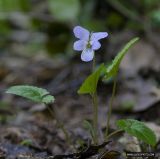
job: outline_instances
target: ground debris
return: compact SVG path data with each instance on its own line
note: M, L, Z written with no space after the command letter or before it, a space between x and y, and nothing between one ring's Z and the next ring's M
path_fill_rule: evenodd
M99 150L105 148L105 146L111 142L112 141L107 141L109 142L105 142L99 145L90 145L85 149L80 152L76 153L74 153L66 155L62 155L50 156L49 159L65 159L67 158L70 159L68 158L73 159L85 159L95 155L98 154Z

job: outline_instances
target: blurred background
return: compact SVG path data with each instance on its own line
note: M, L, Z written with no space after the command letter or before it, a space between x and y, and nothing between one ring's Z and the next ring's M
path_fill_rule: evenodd
M126 71L121 71L130 74L140 72L149 77L152 74L146 75L149 71L154 72L159 84L159 53L160 47L159 43L160 37L160 5L159 0L131 0L128 2L124 0L44 0L0 0L0 78L3 88L3 82L8 85L12 85L24 83L28 84L45 85L52 92L54 92L50 86L49 82L52 83L52 81L58 74L58 79L54 80L58 82L59 78L59 73L64 74L63 70L68 68L72 77L79 78L80 82L66 78L67 80L71 80L71 91L75 91L84 78L81 79L80 73L85 74L85 71L90 71L90 63L81 62L80 57L80 52L75 52L73 49L73 44L76 39L73 34L73 29L76 25L80 25L91 31L107 31L109 34L108 38L102 40L102 48L96 53L97 59L97 63L104 62L107 64L112 60L125 43L135 36L139 36L142 39L132 51L133 53L128 55L121 66ZM56 83L55 87L63 87ZM72 67L76 65L78 67Z
M158 36L158 32L160 25L160 15L159 0L131 0L128 2L124 0L77 0L13 0L15 1L7 0L0 0L0 42L1 54L7 52L11 54L30 56L35 56L35 54L45 53L54 56L58 54L68 58L75 56L73 53L72 46L74 38L73 35L72 30L74 26L79 25L94 31L108 31L110 35L108 39L111 40L113 36L117 36L120 40L124 38L119 35L125 32L131 32L127 34L135 34L140 35L143 37L147 37L150 41L154 43L154 46L158 45L158 42L156 43ZM106 49L108 47L105 45Z
M5 73L14 68L12 67L7 70L4 69L4 65L14 65L20 65L19 69L23 67L25 64L23 60L28 62L34 58L38 60L45 58L58 67L69 62L74 62L77 58L80 62L80 53L74 52L73 49L73 43L75 39L72 31L74 26L80 25L92 31L106 31L110 34L107 39L102 41L104 47L99 50L100 54L97 55L98 61L102 61L106 62L111 60L128 40L136 36L140 36L142 45L138 49L138 54L148 51L147 47L158 54L160 47L159 43L160 17L160 5L159 0L131 0L128 2L124 0L57 0L0 0L0 64L2 68L0 72L0 79L5 78ZM145 51L139 50L140 49L146 49ZM36 67L32 67L33 71ZM19 58L18 63L16 60ZM45 63L48 62L41 60Z
M159 115L160 117L160 92L159 88L160 84L160 10L160 0L60 0L0 0L0 116L1 128L4 128L0 141L6 140L6 135L4 138L4 131L8 132L7 141L16 144L25 139L23 138L31 138L37 142L40 146L44 145L49 148L52 153L63 152L61 144L56 150L52 149L55 145L47 137L46 142L41 140L46 134L45 130L35 139L34 133L43 127L49 131L45 123L44 113L45 109L42 105L34 104L23 99L4 94L4 92L9 86L23 84L29 84L42 87L48 89L56 98L56 104L63 121L67 123L72 131L76 131L81 136L85 135L79 130L81 120L85 118L92 118L91 115L92 110L91 103L88 97L78 96L76 92L83 81L89 74L91 69L91 63L85 63L80 60L80 52L73 51L73 44L76 39L73 34L73 28L77 25L83 26L91 31L107 31L109 36L101 41L102 47L96 52L97 64L103 62L108 65L121 48L131 39L137 36L140 37L140 41L131 49L121 64L120 71L118 78L118 88L114 108L113 123L116 118L128 116L142 120L152 121L160 125ZM99 122L105 127L107 107L112 88L112 80L105 83L99 82L100 116ZM6 130L7 125L18 130L20 136L13 140L13 136L18 134L12 129ZM25 124L25 131L29 132L31 136L24 137L24 133L20 131ZM31 121L35 123L34 130L28 127ZM115 129L114 122L112 128Z

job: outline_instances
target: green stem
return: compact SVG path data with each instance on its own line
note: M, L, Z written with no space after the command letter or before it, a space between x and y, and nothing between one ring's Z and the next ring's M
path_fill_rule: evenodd
M123 130L119 129L121 130L117 130L113 132L106 137L106 141L107 140L113 136L119 133L123 132Z
M96 60L94 56L92 66L92 72L94 72L96 64Z
M115 77L114 81L113 86L111 99L110 100L108 113L107 120L106 130L105 135L105 139L106 139L108 135L109 129L110 120L112 112L112 108L115 95L116 89L116 84L117 82Z
M64 126L64 125L59 119L57 116L56 110L54 109L55 110L51 110L49 106L47 104L46 106L48 110L52 116L52 117L56 119L57 125L63 132L65 136L66 140L69 145L71 144L71 141L68 133Z
M94 134L94 144L98 144L98 106L97 93L96 92L92 95L93 107L93 120Z
M97 92L96 92L91 95L92 99L93 107L93 124L94 132L94 136L93 140L94 144L98 144L98 105ZM93 59L92 70L92 72L94 72L96 63L95 56Z

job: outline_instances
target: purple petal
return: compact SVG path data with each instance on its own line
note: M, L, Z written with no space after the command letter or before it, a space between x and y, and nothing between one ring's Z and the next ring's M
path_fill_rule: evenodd
M94 41L92 44L92 49L94 50L98 50L101 46L101 45L98 41Z
M83 51L81 55L81 60L87 62L91 61L93 59L94 55L94 51L91 49L87 49L83 50Z
M101 39L105 38L109 35L108 34L107 32L99 32L95 33L92 33L91 37L91 41L97 41Z
M76 26L76 28L75 26L73 30L75 37L76 37L82 40L84 40L88 41L89 39L89 34L90 34L88 30L80 26Z
M74 50L79 51L80 51L84 50L86 46L86 42L82 40L77 40L79 41L74 42L74 47L73 45Z

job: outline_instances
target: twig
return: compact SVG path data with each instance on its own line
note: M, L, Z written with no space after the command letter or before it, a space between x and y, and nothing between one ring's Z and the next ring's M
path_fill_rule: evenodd
M92 156L97 154L101 148L102 150L106 145L110 143L112 141L108 141L106 142L105 142L99 145L91 145L89 146L84 150L80 152L76 153L74 153L66 155L61 155L51 156L47 159L63 159L67 158L76 159L74 158L79 159L85 159Z

